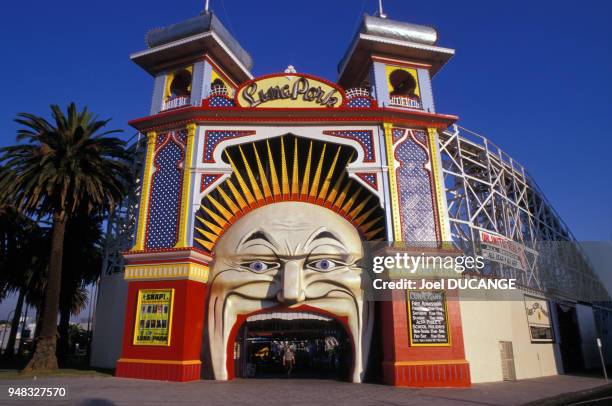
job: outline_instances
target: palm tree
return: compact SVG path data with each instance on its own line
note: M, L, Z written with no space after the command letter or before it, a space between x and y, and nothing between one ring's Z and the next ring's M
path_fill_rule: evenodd
M45 269L48 250L42 251L45 239L45 232L36 222L20 213L13 206L3 205L0 209L0 285L6 292L17 293L17 300L11 325L11 329L4 354L7 359L11 360L14 355L14 348L19 324L31 281L32 277Z
M65 228L67 222L84 204L89 212L104 212L112 209L125 193L125 185L129 176L124 142L110 135L120 130L102 131L110 120L99 120L85 108L79 112L73 102L67 108L66 116L57 104L51 106L53 123L30 113L19 113L15 121L23 126L18 132L16 140L28 142L0 149L0 160L15 176L0 178L0 189L11 202L22 211L48 216L52 223L52 232L48 275L44 295L41 324L34 354L24 371L57 369L56 345L57 327L57 317L59 306Z

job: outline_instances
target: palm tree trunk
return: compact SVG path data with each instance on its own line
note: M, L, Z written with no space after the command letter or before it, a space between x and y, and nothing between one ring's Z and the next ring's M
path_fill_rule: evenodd
M44 308L42 304L39 304L36 309L36 318L34 334L33 337L35 341L40 335L41 326L42 324L42 320L44 312Z
M69 351L69 332L71 309L71 304L69 299L67 300L63 297L60 300L60 306L59 335L57 353L60 364L63 365L64 359ZM62 292L61 297L66 293L70 293L68 292Z
M12 318L11 328L7 344L5 348L4 356L9 359L14 357L14 349L16 340L16 336L19 328L19 324L21 317L25 294L24 288L19 290L18 298L14 312L13 319Z
M26 301L25 315L24 313L24 316L21 331L21 336L19 344L16 355L19 357L22 351L27 323L29 305Z
M64 211L54 213L53 219L52 238L48 274L44 297L44 313L41 322L40 336L37 338L35 351L33 357L25 368L25 372L39 370L58 369L56 353L57 329L57 316L59 308L62 266L62 259L64 239L67 218Z

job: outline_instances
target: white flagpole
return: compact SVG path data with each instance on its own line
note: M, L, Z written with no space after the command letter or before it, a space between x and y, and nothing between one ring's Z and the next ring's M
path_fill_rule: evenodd
M379 0L379 17L382 18L386 18L386 15L384 14L382 0Z

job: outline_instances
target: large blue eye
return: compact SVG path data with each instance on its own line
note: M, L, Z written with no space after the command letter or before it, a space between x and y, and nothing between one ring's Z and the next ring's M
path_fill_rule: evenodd
M255 272L262 272L268 269L268 265L265 263L261 261L254 261L248 265L249 269Z
M315 261L311 263L311 267L321 271L328 271L334 268L336 265L334 262L328 259L321 259L323 260Z

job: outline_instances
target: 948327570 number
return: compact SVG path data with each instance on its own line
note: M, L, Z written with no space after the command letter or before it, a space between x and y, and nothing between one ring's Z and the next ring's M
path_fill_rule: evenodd
M8 393L9 397L64 397L66 394L66 389L63 387L8 387Z

